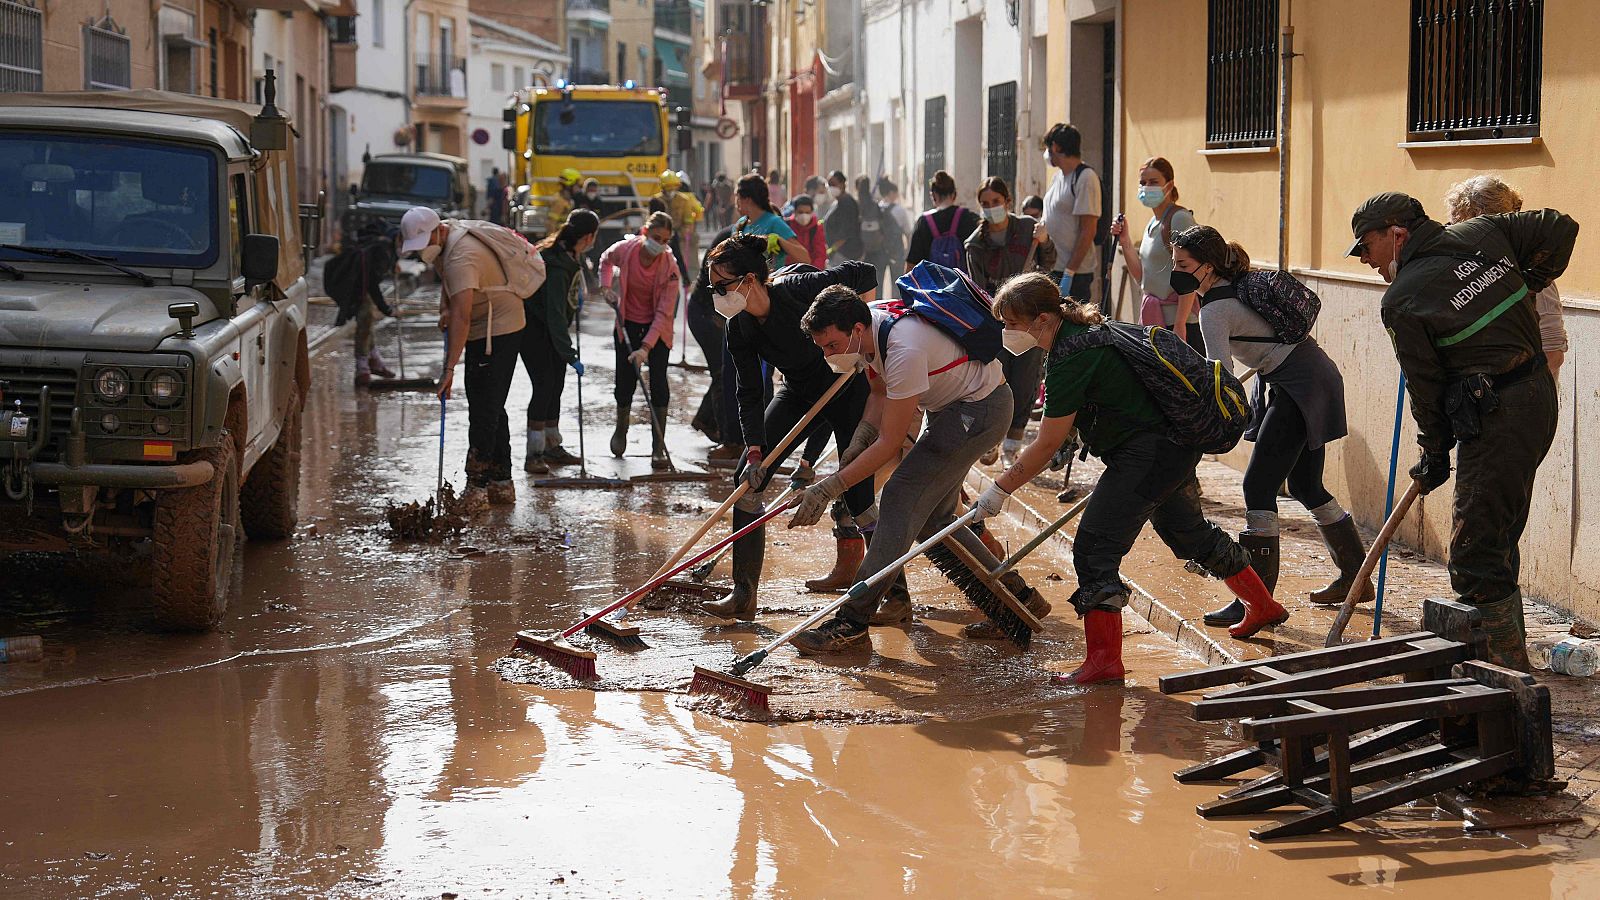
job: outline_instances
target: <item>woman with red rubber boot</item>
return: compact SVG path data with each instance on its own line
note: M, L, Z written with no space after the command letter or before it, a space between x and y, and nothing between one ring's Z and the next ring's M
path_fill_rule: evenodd
M975 502L984 517L999 513L1013 492L1039 474L1076 427L1089 450L1107 466L1094 488L1075 535L1072 558L1079 583L1071 601L1084 621L1088 657L1078 670L1052 679L1063 686L1122 680L1126 670L1121 660L1121 612L1130 591L1119 575L1119 565L1148 521L1176 556L1223 580L1246 607L1246 615L1229 633L1242 640L1289 618L1251 567L1249 555L1233 538L1202 515L1196 470L1202 452L1170 441L1165 417L1128 363L1110 345L1073 349L1070 339L1105 322L1097 307L1062 298L1056 285L1045 275L1029 272L1006 282L994 300L994 312L1005 324L1006 350L1019 354L1035 346L1045 347L1045 409L1038 436Z

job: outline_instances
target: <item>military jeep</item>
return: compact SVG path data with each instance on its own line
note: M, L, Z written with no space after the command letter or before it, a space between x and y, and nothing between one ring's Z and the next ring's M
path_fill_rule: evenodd
M437 153L364 155L364 168L361 183L350 185L350 203L341 226L346 234L354 234L366 227L376 226L397 229L405 212L416 205L433 208L443 218L472 219L476 193L469 179L467 161L461 158Z
M148 555L156 624L176 631L215 627L226 607L242 538L286 539L296 527L302 408L309 378L306 326L307 291L301 254L292 140L288 122L273 106L270 72L266 107L260 111L238 104L154 91L0 94L0 453L0 552L68 550Z

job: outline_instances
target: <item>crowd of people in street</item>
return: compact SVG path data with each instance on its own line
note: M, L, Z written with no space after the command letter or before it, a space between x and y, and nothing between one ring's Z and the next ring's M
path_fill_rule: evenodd
M790 528L831 519L838 553L830 570L807 587L836 592L867 578L971 507L975 524L954 536L982 566L999 564L982 524L1065 450L1081 446L1104 462L1074 535L1072 608L1085 621L1087 660L1061 681L1083 685L1122 678L1120 613L1130 594L1119 567L1146 524L1190 569L1219 578L1237 599L1204 618L1240 640L1288 620L1294 607L1273 596L1278 583L1281 486L1319 528L1331 563L1328 585L1302 599L1315 605L1373 598L1371 580L1356 583L1367 549L1353 517L1323 483L1328 447L1348 434L1343 374L1311 334L1321 300L1291 273L1254 269L1248 250L1181 204L1176 169L1160 156L1141 163L1134 188L1148 220L1101 223L1101 176L1083 160L1077 129L1057 123L1040 142L1052 174L1043 195L1021 198L1002 177L962 186L942 170L927 181L928 210L912 213L889 178L811 177L790 197L778 172L713 177L698 197L678 173L663 172L642 229L605 248L587 276L600 222L580 172L563 171L558 228L519 258L515 233L486 222L443 221L423 207L405 214L398 249L431 265L441 281L446 353L440 397L450 397L461 360L468 408L467 493L490 503L514 502L507 397L520 360L535 389L526 413L525 471L540 474L578 461L561 443L560 402L567 368L584 377L572 326L590 292L614 310L614 456L627 450L637 389L647 397L654 468L668 466L662 435L668 421L683 418L715 443L706 458L750 487L733 509L734 530L762 516L777 468L794 458L799 501ZM1577 224L1555 211L1521 212L1521 197L1488 174L1458 183L1444 200L1448 225L1430 218L1418 199L1380 192L1354 211L1350 252L1387 281L1381 314L1411 393L1422 457L1409 474L1428 492L1457 472L1450 574L1458 597L1483 611L1494 661L1526 670L1516 545L1527 517L1534 477L1555 432L1554 376L1567 349L1555 284L1573 250ZM1204 516L1196 470L1205 450L1187 437L1182 416L1119 347L1117 327L1169 329L1178 349L1219 365L1218 388L1249 382L1237 400L1252 450L1242 478L1247 524L1232 536ZM832 653L865 643L871 628L907 623L915 615L903 576L846 602L833 617L793 640L801 653ZM914 309L928 273L961 281L995 322L1004 350L984 355ZM732 592L702 607L707 616L748 621L759 615L764 528L734 543ZM1100 242L1112 242L1141 293L1136 326L1117 326L1095 294ZM711 376L703 396L675 399L666 375L679 302ZM1036 617L1050 614L1051 604L1013 572L1001 580ZM969 503L962 489L969 468L999 462L990 487ZM773 446L820 402L810 433L779 454ZM815 471L830 438L839 452L837 471ZM971 639L1002 637L992 624L968 627ZM383 363L358 351L358 379ZM715 235L702 253L696 235L703 221Z

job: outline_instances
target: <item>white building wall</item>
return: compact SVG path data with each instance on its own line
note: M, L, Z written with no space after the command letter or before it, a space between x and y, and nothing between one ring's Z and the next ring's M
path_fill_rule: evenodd
M509 171L508 152L501 146L501 131L506 126L502 114L512 91L530 86L546 86L566 75L566 58L537 48L475 35L471 41L471 52L467 61L469 95L466 154L472 179L479 189L480 203L491 171L497 167L504 173ZM503 75L500 89L496 90L492 75L495 66L499 66ZM480 128L488 137L487 143L479 144L477 139ZM514 77L517 72L523 72L523 83L519 85Z
M347 181L359 182L364 169L363 155L369 151L374 155L395 152L394 134L408 119L403 93L407 84L404 60L404 4L399 0L357 0L357 87L329 95L329 104L345 110L344 168ZM274 17L258 16L257 35L261 33L261 20Z

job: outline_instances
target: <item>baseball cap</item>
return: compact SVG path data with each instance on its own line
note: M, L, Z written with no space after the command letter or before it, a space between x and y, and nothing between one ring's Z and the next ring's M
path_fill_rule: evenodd
M1346 255L1357 258L1361 253L1361 238L1366 232L1395 225L1410 226L1418 220L1426 218L1426 213L1420 202L1406 194L1398 192L1383 192L1370 197L1359 206L1352 217L1352 229L1355 240Z
M400 229L402 239L401 252L415 252L428 244L432 233L442 223L437 212L429 207L419 206L409 209L402 218Z

